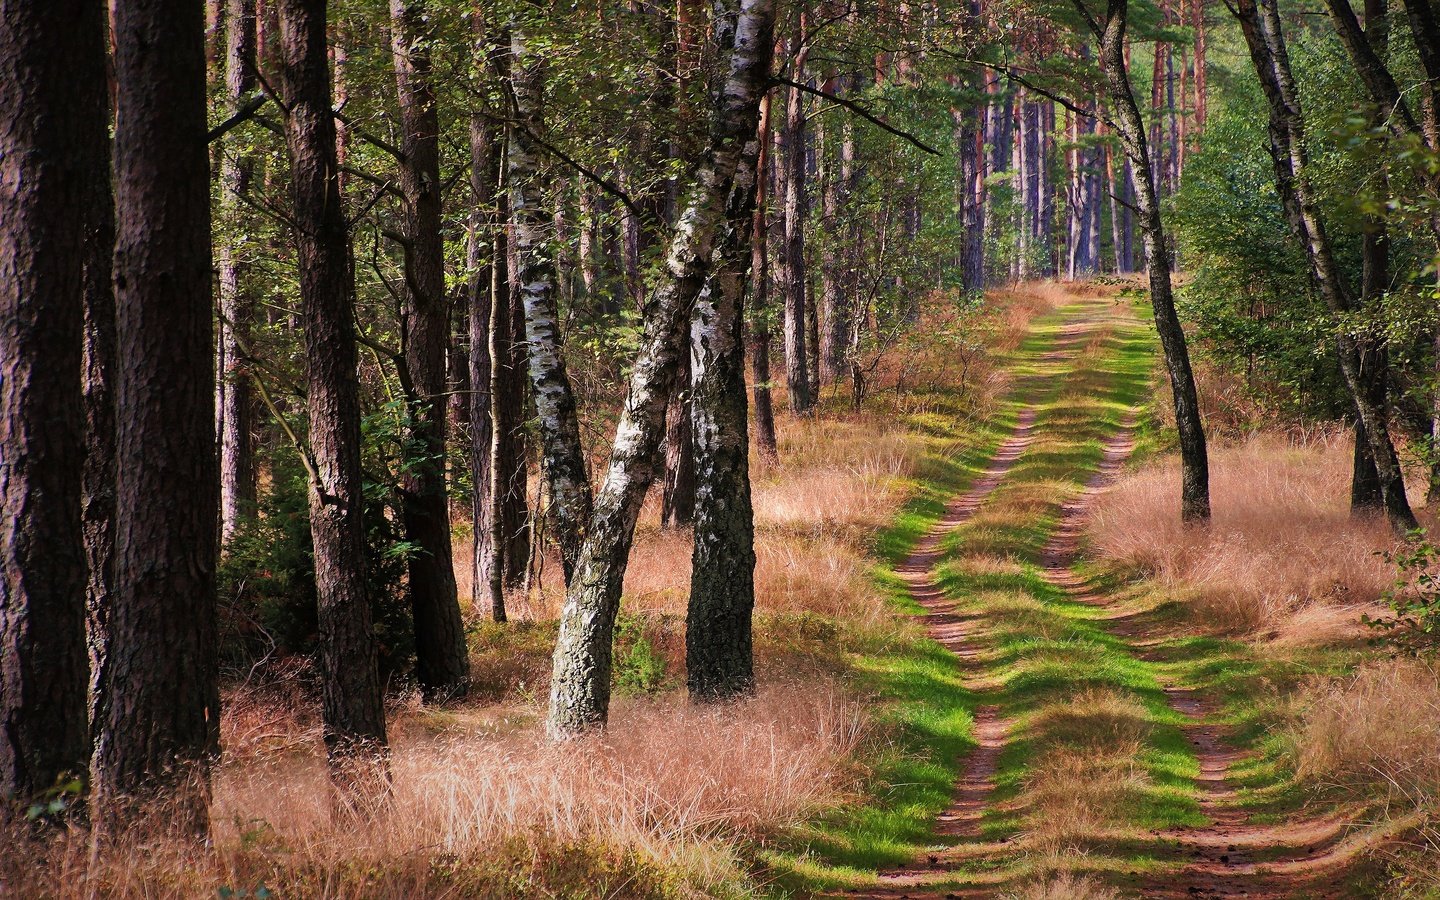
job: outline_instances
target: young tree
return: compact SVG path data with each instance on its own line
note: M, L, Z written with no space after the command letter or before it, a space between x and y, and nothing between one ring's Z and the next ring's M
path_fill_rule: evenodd
M445 473L446 415L445 404L449 308L445 291L439 127L428 37L423 31L427 10L424 0L390 0L390 29L402 133L399 185L403 200L402 350L409 388L410 444L415 448L402 481L402 519L414 550L408 557L408 585L413 609L418 682L427 701L463 698L468 689L469 663L455 580Z
M103 135L103 105L93 95L103 89L102 12L95 3L71 2L7 5L0 19L0 287L0 802L25 800L51 787L59 777L83 775L89 753L85 629L86 558L82 544L82 332L87 294L86 204L93 199L96 136Z
M117 348L117 482L114 580L101 691L99 740L95 752L97 798L103 818L118 822L164 791L173 827L200 835L208 829L208 770L218 747L219 698L216 647L216 570L218 559L218 470L215 445L214 362L203 8L185 0L119 0L114 4L116 99L114 150L116 237L114 265Z
M566 367L555 293L555 268L549 244L551 221L539 156L541 148L537 140L544 128L544 55L534 46L529 29L533 23L521 17L512 24L510 70L515 119L507 134L507 180L520 301L523 307L531 383L541 447L541 465L549 492L547 511L561 555L566 583L572 577L594 504L578 422L576 403Z
M808 277L805 257L806 127L802 88L791 85L786 94L785 117L778 163L784 189L783 202L783 236L780 284L784 297L784 332L787 387L792 415L807 415L813 407L816 399L811 391L810 354L815 349L808 339ZM795 82L802 81L809 51L805 12L797 12L797 24L789 46Z
M1207 447L1185 335L1176 311L1171 278L1169 247L1159 204L1157 175L1147 140L1143 121L1131 87L1125 52L1129 0L1108 0L1103 18L1097 19L1082 0L1072 2L1100 46L1099 65L1114 128L1135 175L1135 201L1145 248L1152 307L1171 388L1179 437L1182 471L1181 519L1187 523L1207 523L1211 517Z
M715 236L723 223L744 144L756 139L760 100L769 77L774 25L774 0L715 0L710 43L720 68L711 97L709 141L682 206L666 258L665 275L644 308L644 327L610 461L567 592L554 657L548 731L557 740L604 724L608 716L614 623L636 520L654 473L655 454L663 432L666 407L696 299L708 275Z
M326 39L327 0L279 0L286 144L290 161L294 230L299 267L309 421L307 457L310 519L318 600L319 644L324 738L333 779L347 794L365 796L377 791L376 779L384 779L385 718L366 584L353 272L349 257L348 230L341 199Z

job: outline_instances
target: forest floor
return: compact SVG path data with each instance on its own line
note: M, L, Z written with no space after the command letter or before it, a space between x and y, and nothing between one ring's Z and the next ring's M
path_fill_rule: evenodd
M1154 445L1157 431L1147 408L1154 384L1154 342L1147 309L1114 297L1078 297L1038 321L1007 363L1011 388L996 420L994 440L976 446L962 464L943 467L880 542L887 564L881 576L901 606L922 621L935 653L926 659L874 664L874 683L910 742L882 776L887 792L816 827L799 854L770 859L782 883L832 896L876 898L1039 897L1339 897L1365 894L1348 864L1386 831L1353 829L1365 812L1355 803L1303 789L1266 740L1270 727L1254 695L1315 662L1269 659L1251 645L1202 634L1163 590L1095 565L1084 554L1084 528L1091 505L1136 451Z

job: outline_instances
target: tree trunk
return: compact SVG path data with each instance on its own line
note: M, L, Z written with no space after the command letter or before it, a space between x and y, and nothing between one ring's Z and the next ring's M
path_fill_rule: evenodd
M498 129L477 112L470 119L470 186L474 204L467 233L469 373L469 456L471 483L472 560L472 605L476 610L488 608L496 622L507 619L499 574L503 567L503 544L495 540L496 525L495 478L491 331L494 301L495 267L505 252L502 222L496 214L500 167ZM473 9L476 57L484 62L479 66L486 75L493 74L490 64L498 55L497 42L487 33L483 8ZM508 303L502 300L501 305L508 313Z
M446 363L449 320L444 281L444 248L441 231L441 178L439 164L439 128L427 35L422 32L426 14L424 0L390 0L391 36L402 132L399 186L403 195L404 271L402 290L402 350L412 392L409 398L410 454L401 483L402 520L413 549L408 558L408 583L414 619L418 682L427 703L462 698L468 690L469 662L456 590L445 474L445 417Z
M278 0L281 24L283 86L289 111L285 122L303 313L308 415L309 508L316 575L324 739L333 779L347 800L364 800L384 791L386 734L382 693L366 583L353 271L349 259L347 226L341 200L329 69L326 57L326 0Z
M1187 523L1207 524L1211 516L1207 449L1185 335L1174 306L1167 241L1159 206L1156 177L1146 143L1144 124L1131 87L1124 55L1128 0L1111 0L1101 39L1100 64L1105 80L1109 103L1115 114L1117 132L1136 173L1136 201L1144 241L1154 317L1172 389L1181 454L1182 474L1181 520Z
M665 461L662 483L662 526L669 528L680 528L690 526L694 520L696 499L696 479L693 436L689 406L692 391L689 354L682 354L666 418Z
M526 28L518 20L511 28L511 78L517 122L510 129L507 144L507 176L520 299L523 305L531 384L541 445L541 463L549 494L547 511L560 552L566 583L571 581L593 505L592 493L578 423L576 404L565 364L555 293L555 268L548 249L545 187L538 159L540 148L534 139L543 132L543 53L531 45Z
M100 682L107 642L111 587L113 583L116 476L115 441L116 315L112 271L115 242L115 229L110 136L111 116L107 72L108 18L102 11L91 13L100 20L81 29L90 46L75 55L69 67L73 82L85 88L84 101L91 105L85 123L93 132L80 143L91 155L87 165L89 192L86 201L83 374L85 415L85 458L83 474L82 522L88 573L86 605L90 685L90 723L92 740L98 737Z
M727 208L727 218L716 243L713 268L697 302L691 326L691 350L694 388L691 408L696 450L697 496L691 583L686 625L687 685L692 698L703 701L724 700L754 692L752 624L755 556L753 515L748 465L749 449L743 338L743 300L751 262L751 233L756 205L757 164L764 135L757 134L741 154Z
M722 225L744 144L757 139L759 103L770 74L774 16L773 0L715 0L711 40L727 76L715 80L708 145L683 205L667 255L666 276L645 308L645 324L611 458L562 612L554 659L548 728L551 737L561 738L604 725L609 710L613 629L636 519L653 474L654 456L663 432L665 412L680 353L684 351L692 310L708 273L715 237Z
M256 473L252 432L254 403L241 347L248 345L252 305L245 283L245 265L234 247L242 242L232 239L216 242L220 327L217 394L220 447L220 531L222 547L231 539L242 520L253 515L256 498ZM230 114L234 114L256 86L256 21L254 0L226 0L225 88ZM241 229L241 198L247 194L255 164L241 144L222 153L220 199L220 217L231 229Z
M961 215L961 284L966 292L981 292L984 287L984 226L985 222L984 201L984 136L983 132L985 108L981 106L971 106L954 112L959 159L958 196ZM977 0L971 0L971 15L978 19L979 7Z
M218 559L218 468L216 460L210 228L203 9L183 0L141 3L122 0L115 5L116 120L114 146L116 241L114 268L117 347L117 472L115 563L105 667L101 677L101 726L95 759L100 816L117 823L136 811L135 806L165 796L167 819L178 831L203 835L208 827L208 772L218 748L219 699L216 648L216 570Z
M815 399L810 389L807 302L808 279L805 262L804 195L806 178L805 121L802 90L791 86L786 93L785 123L781 134L782 152L778 161L784 184L783 213L784 229L781 280L785 298L784 313L784 332L787 386L792 415L806 416L814 405ZM805 40L805 16L801 13L798 28L791 41L794 81L803 81L808 47Z
M1252 0L1238 0L1235 9L1270 109L1270 141L1278 193L1285 208L1292 232L1306 251L1312 283L1332 314L1337 317L1354 309L1352 297L1341 277L1325 223L1310 191L1303 113L1296 93L1278 15L1270 5L1259 6ZM1379 477L1388 522L1395 533L1404 535L1417 526L1405 493L1403 471L1390 437L1386 406L1372 402L1361 372L1363 355L1375 346L1370 336L1353 334L1341 328L1336 335L1341 370L1362 424Z
M759 143L755 189L756 196L751 243L751 291L750 318L752 326L752 375L755 411L756 443L761 456L770 461L778 459L778 448L772 404L770 359L773 328L772 314L768 301L769 294L767 172L770 144L771 99L768 94L762 100L758 129Z
M532 554L532 529L528 495L528 440L526 432L527 369L529 362L525 314L516 285L510 276L513 246L502 253L497 249L492 290L491 355L493 462L494 539L504 564L492 572L492 595L519 588L525 583ZM498 199L500 222L509 222L508 190L501 190ZM498 577L499 588L493 584Z
M820 160L821 203L825 237L821 269L820 328L818 355L821 383L833 383L842 377L849 340L848 330L850 315L849 277L843 228L848 212L849 191L847 154L853 155L853 140L848 122L841 126L840 140L835 140L832 128L828 142L823 131L817 143L817 154ZM848 91L851 79L833 76L827 81L826 91L838 94Z
M0 797L23 801L53 786L60 777L84 777L88 754L86 625L86 557L82 543L82 345L90 284L87 204L95 200L97 150L104 150L104 66L101 10L95 4L72 2L8 5L0 19L0 184L0 401L0 657Z

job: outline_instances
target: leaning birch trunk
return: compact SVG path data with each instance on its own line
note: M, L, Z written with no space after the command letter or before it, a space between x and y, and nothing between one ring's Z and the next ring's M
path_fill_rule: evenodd
M1254 0L1238 0L1235 11L1250 50L1251 59L1270 107L1270 138L1277 188L1293 233L1306 251L1312 283L1333 316L1352 311L1355 304L1339 270L1324 219L1310 189L1303 114L1295 88L1280 23L1272 2L1258 5ZM1370 342L1341 327L1336 333L1340 367L1370 447L1389 524L1394 532L1403 536L1418 526L1406 496L1403 471L1389 433L1388 415L1383 400L1378 403L1368 389L1360 361Z
M761 140L746 143L731 192L727 222L714 254L714 269L697 302L691 326L691 417L695 456L696 494L691 586L686 625L687 686L693 700L718 701L754 692L752 623L755 561L753 514L748 464L749 446L743 331L743 302L751 261L751 241L756 203L755 183Z
M769 75L774 14L773 0L715 0L712 39L717 57L730 61L713 97L709 142L677 222L666 261L665 276L644 308L644 332L615 439L610 464L567 592L554 659L548 732L556 740L605 724L610 696L613 627L636 520L654 473L656 454L663 432L666 408L694 304L707 277L714 237L725 219L727 203L744 145L756 139L760 101Z
M567 585L573 575L593 503L579 427L575 399L566 368L555 293L555 268L548 231L554 224L546 209L544 184L539 167L537 137L543 129L543 53L530 45L528 31L523 20L516 20L511 31L511 81L514 96L516 125L510 131L507 149L507 173L520 300L524 310L530 376L541 447L541 465L549 493L548 516L561 554L563 571Z
M1185 523L1207 523L1211 517L1207 447L1185 336L1175 308L1167 243L1157 195L1157 182L1146 140L1144 125L1130 85L1124 53L1127 18L1127 0L1111 0L1101 36L1100 65L1122 146L1135 169L1136 203L1144 241L1154 317L1171 386L1180 445L1182 469L1181 518Z

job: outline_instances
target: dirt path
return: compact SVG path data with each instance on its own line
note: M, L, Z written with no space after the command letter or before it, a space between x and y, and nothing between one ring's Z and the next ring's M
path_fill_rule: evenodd
M896 571L920 608L928 634L956 656L960 681L974 697L974 748L966 757L948 808L939 816L935 831L943 844L901 868L879 873L877 886L844 892L844 896L891 900L949 900L1001 896L1029 876L1023 838L982 839L981 823L992 806L1002 754L1018 725L1006 717L1003 685L993 670L997 664L985 611L946 596L938 571L947 558L947 537L974 517L1035 442L1039 403L1033 400L1018 413L1015 427L968 490L953 500ZM1108 880L1128 896L1164 898L1250 897L1272 900L1289 897L1340 897L1341 890L1323 879L1345 863L1344 816L1263 826L1252 823L1232 782L1232 770L1247 758L1232 745L1230 729L1215 722L1217 706L1201 692L1163 683L1168 704L1179 717L1197 763L1196 802L1207 823L1198 827L1151 832L1138 838L1138 853L1162 864L1143 874L1115 869ZM1087 519L1095 500L1118 475L1134 450L1138 409L1126 414L1104 441L1100 460L1080 489L1061 504L1053 527L1039 555L1040 575L1070 600L1118 612L1117 603L1076 570ZM1067 365L1104 330L1101 324L1083 313L1060 327L1052 348L1035 358L1046 370L1036 375L1037 398L1046 379L1067 377ZM1121 652L1151 665L1162 661L1157 655L1165 640L1147 621L1126 615L1102 616L1099 624L1123 643ZM1031 392L1021 383L1016 390L1022 398Z

